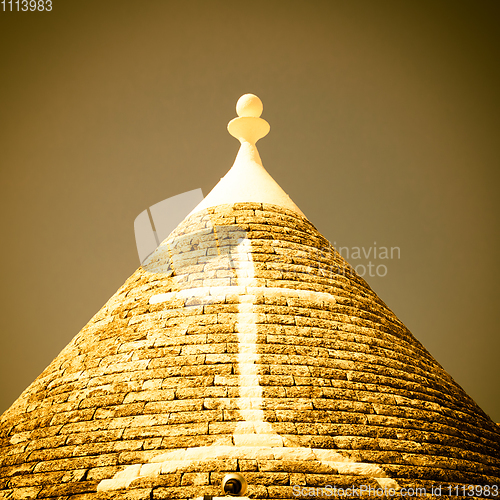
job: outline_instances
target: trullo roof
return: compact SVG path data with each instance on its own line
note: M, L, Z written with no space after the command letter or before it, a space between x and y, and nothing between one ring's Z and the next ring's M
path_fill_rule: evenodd
M0 498L119 499L188 499L207 495L220 496L223 476L236 471L248 481L248 496L256 498L293 498L312 494L310 488L360 488L366 498L374 496L372 488L390 498L405 488L441 488L441 495L462 493L462 487L500 484L500 429L446 372L324 238L262 167L255 144L270 128L260 117L261 102L250 94L238 101L238 117L228 127L243 145L230 172L127 281L0 419Z

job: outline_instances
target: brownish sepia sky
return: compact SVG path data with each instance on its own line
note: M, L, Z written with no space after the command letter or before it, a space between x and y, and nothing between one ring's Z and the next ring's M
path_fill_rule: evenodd
M336 246L372 248L368 259L349 259L352 265L387 265L387 275L364 278L432 354L494 420L500 422L499 262L500 68L499 0L402 0L256 1L252 2L141 0L53 0L53 12L0 12L0 150L2 186L2 254L0 360L0 412L6 410L139 265L133 230L134 218L147 207L169 197L200 187L206 195L232 164L239 144L225 130L239 95L252 91L264 100L264 118L271 123L271 133L258 144L265 167L320 231ZM400 247L400 259L373 260L373 247Z

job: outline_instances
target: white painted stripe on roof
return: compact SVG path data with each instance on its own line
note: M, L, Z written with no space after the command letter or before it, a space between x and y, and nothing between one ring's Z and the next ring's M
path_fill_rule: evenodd
M294 298L298 298L306 300L327 302L332 303L336 303L336 298L331 293L299 289L292 289L277 287L239 286L222 286L218 287L204 287L185 289L180 291L157 294L150 297L149 304L156 304L179 298L184 298L216 296L235 295L249 296L250 295L262 295L271 297L276 296Z

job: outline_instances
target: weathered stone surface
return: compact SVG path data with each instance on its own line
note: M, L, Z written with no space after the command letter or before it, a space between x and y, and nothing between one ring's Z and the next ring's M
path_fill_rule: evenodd
M206 494L219 495L221 478L229 471L241 471L248 481L251 498L295 498L291 486L320 487L326 484L388 486L442 485L500 483L500 427L489 419L307 220L281 207L257 203L219 206L193 215L174 231L167 242L173 254L174 276L138 269L0 419L0 498L123 499L195 498ZM243 253L236 248L243 236L250 242Z

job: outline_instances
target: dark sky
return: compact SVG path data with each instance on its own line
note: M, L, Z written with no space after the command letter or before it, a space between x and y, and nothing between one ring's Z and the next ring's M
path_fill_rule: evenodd
M250 91L264 100L264 117L271 125L271 133L258 144L264 166L328 240L344 247L400 247L400 259L349 259L354 267L362 264L387 265L386 277L364 275L370 285L444 367L495 421L500 422L499 262L500 68L499 0L446 1L364 0L219 2L152 0L54 0L52 12L0 12L0 149L2 184L2 253L0 361L0 411L5 410L65 346L139 265L133 230L134 219L144 209L164 199L200 187L206 195L231 166L239 145L226 131L227 122L236 116L234 106L239 96Z

